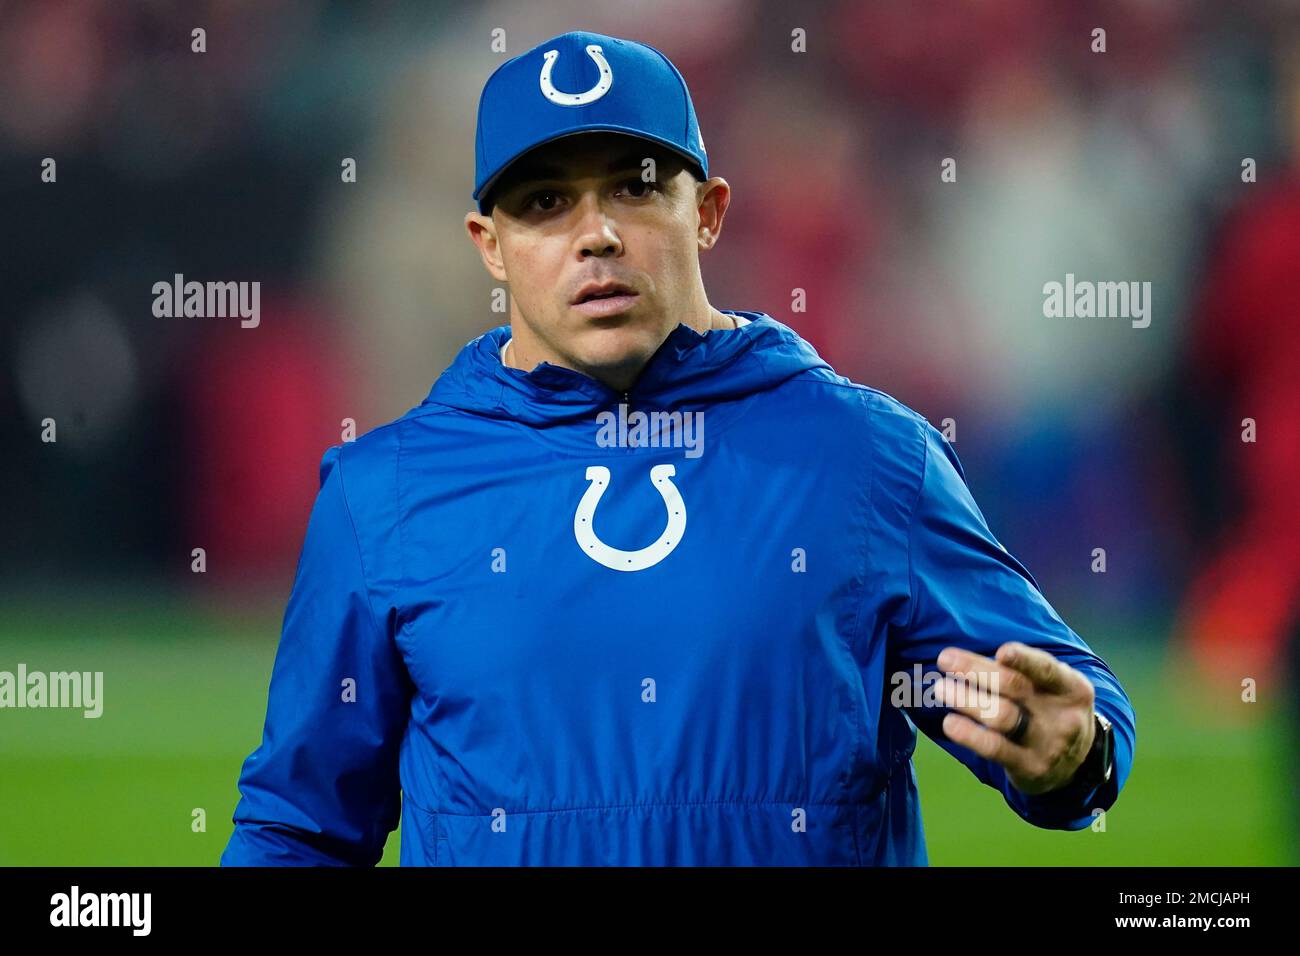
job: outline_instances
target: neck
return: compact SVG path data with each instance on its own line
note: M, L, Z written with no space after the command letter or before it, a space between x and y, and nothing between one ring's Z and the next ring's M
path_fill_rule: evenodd
M705 334L714 329L734 329L740 326L735 317L723 313L706 302L706 313L699 318L692 316L683 322L701 334ZM560 365L564 364L551 357L538 358L535 362L531 355L525 355L522 360L517 360L516 331L520 327L519 317L512 314L511 329L511 336L501 356L504 365L526 371L535 367L541 361L545 360ZM618 391L624 391L629 388L640 371L639 367L634 374L612 377L592 375Z

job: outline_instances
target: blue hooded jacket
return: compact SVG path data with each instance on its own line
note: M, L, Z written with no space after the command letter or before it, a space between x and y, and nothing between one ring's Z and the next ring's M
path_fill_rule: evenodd
M577 371L542 362L529 372L504 366L498 354L511 329L499 326L468 342L419 407L349 443L327 449L274 664L262 744L245 760L224 865L374 865L403 812L402 865L871 865L928 863L912 761L917 726L1003 796L1014 812L1040 828L1083 829L1115 802L1132 766L1136 727L1131 703L1111 669L1057 616L1028 572L990 533L950 444L919 415L889 396L839 375L790 327L763 313L724 310L751 323L704 334L678 324L625 395ZM1010 639L1047 650L1093 681L1097 709L1114 723L1115 765L1111 780L1089 794L1070 788L1031 797L1013 788L1002 768L944 737L944 709L898 693L908 679L933 680L938 652L952 644L989 656Z

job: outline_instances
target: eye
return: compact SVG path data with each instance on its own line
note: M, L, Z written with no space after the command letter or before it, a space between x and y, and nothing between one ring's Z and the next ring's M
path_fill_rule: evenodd
M646 182L638 176L629 179L625 181L624 186L632 186L632 198L639 199L645 198L652 193L660 190L660 184L654 181ZM645 191L639 193L634 190L641 189Z
M552 189L544 189L533 193L526 198L523 204L524 210L530 210L537 209L537 211L547 212L551 211L556 207L553 205L544 205L534 206L540 200L544 201L548 199L555 200L559 200L559 193Z

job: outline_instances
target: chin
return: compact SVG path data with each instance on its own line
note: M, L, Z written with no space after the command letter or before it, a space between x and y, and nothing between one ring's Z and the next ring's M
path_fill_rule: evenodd
M588 323L586 330L578 338L576 351L587 366L599 369L617 369L644 362L655 351L662 339L655 330L640 322L636 322L629 313L616 317L620 324L613 324L611 319Z

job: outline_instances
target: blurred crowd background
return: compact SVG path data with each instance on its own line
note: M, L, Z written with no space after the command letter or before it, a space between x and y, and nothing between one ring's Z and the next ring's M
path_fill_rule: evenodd
M187 634L185 660L210 660L204 681L230 663L232 690L175 673L121 676L181 701L209 691L226 703L177 723L210 742L206 764L157 729L175 713L136 694L134 718L89 747L84 726L0 714L0 764L26 769L25 784L0 766L0 808L37 815L74 785L129 806L105 769L96 789L73 768L138 758L147 739L181 763L154 766L159 787L210 774L212 847L224 841L239 761L257 743L269 664L324 452L351 417L360 434L416 406L465 341L507 319L491 310L493 286L462 226L471 203L477 94L498 64L559 32L579 28L641 40L667 53L690 84L712 166L735 190L719 246L702 260L713 305L766 312L796 329L842 374L890 393L938 424L950 417L970 485L995 534L1029 567L1055 607L1120 672L1147 673L1155 704L1136 695L1139 766L1169 770L1165 803L1213 778L1245 789L1195 798L1262 818L1233 824L1213 859L1276 860L1293 851L1298 774L1283 709L1300 612L1300 21L1294 3L975 0L801 3L664 0L657 2L84 2L0 2L0 436L6 513L0 538L0 668L25 653L31 669L66 646L146 669ZM237 319L154 317L152 285L180 273L188 280L261 281L261 326L244 330ZM1078 279L1151 282L1152 321L1043 317L1043 284ZM82 860L103 828L55 841L39 824L27 838L0 821L0 861ZM1258 707L1240 701L1244 677L1258 684ZM191 573L191 548L206 548L207 573ZM44 418L57 420L58 443L39 440ZM57 183L40 181L44 158L57 160ZM206 53L191 52L194 28L206 30ZM356 159L356 183L341 179L343 159ZM1164 713L1170 736L1143 734ZM956 159L956 183L940 179L946 158ZM1255 419L1257 441L1243 442L1243 418ZM806 30L806 52L791 52L796 29ZM806 291L806 311L792 312L794 289ZM1148 823L1169 814L1153 796Z

